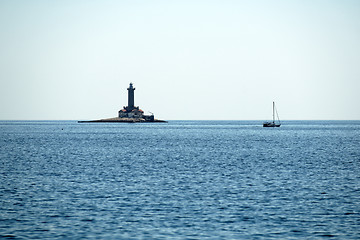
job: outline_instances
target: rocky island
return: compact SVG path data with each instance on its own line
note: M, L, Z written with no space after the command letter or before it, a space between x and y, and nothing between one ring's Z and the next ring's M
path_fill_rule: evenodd
M134 94L135 88L134 88L132 83L131 82L128 89L127 87L128 93L128 106L124 106L118 113L118 117L104 119L94 120L82 121L78 121L78 123L109 123L126 122L130 123L145 122L168 122L163 120L155 119L153 114L149 115L145 115L143 110L141 110L137 105L137 108L134 104Z

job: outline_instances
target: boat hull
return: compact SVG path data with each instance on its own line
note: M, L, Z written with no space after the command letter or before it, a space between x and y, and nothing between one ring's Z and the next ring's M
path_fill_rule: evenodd
M279 127L282 125L280 124L276 124L272 122L266 122L268 123L263 123L263 127Z

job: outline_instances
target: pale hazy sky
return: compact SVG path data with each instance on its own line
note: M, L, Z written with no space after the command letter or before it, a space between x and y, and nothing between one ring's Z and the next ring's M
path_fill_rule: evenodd
M154 112L155 117L170 120L183 119L266 120L271 118L272 100L276 101L281 119L360 119L360 1L356 0L286 0L282 1L260 0L216 0L210 1L163 0L128 0L40 1L0 0L0 120L73 120L115 117L118 110L127 104L127 87L131 81L135 87L135 104L147 112Z

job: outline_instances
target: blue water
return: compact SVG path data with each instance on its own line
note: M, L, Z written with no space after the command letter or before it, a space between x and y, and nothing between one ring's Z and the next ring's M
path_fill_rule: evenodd
M0 238L11 239L214 239L360 239L360 121L287 121L279 128L263 128L260 121L172 121L168 123L118 124L81 124L71 121L0 121Z

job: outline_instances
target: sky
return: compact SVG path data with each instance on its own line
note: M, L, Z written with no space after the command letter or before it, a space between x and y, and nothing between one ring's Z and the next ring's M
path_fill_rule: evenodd
M280 120L360 120L360 0L233 0L178 0L74 0L42 1L0 0L0 120L85 120L115 117L120 109L127 104L127 88L132 81L135 88L135 105L143 109L145 113L153 112L156 118L168 120L267 120L272 118L272 101L276 101Z

